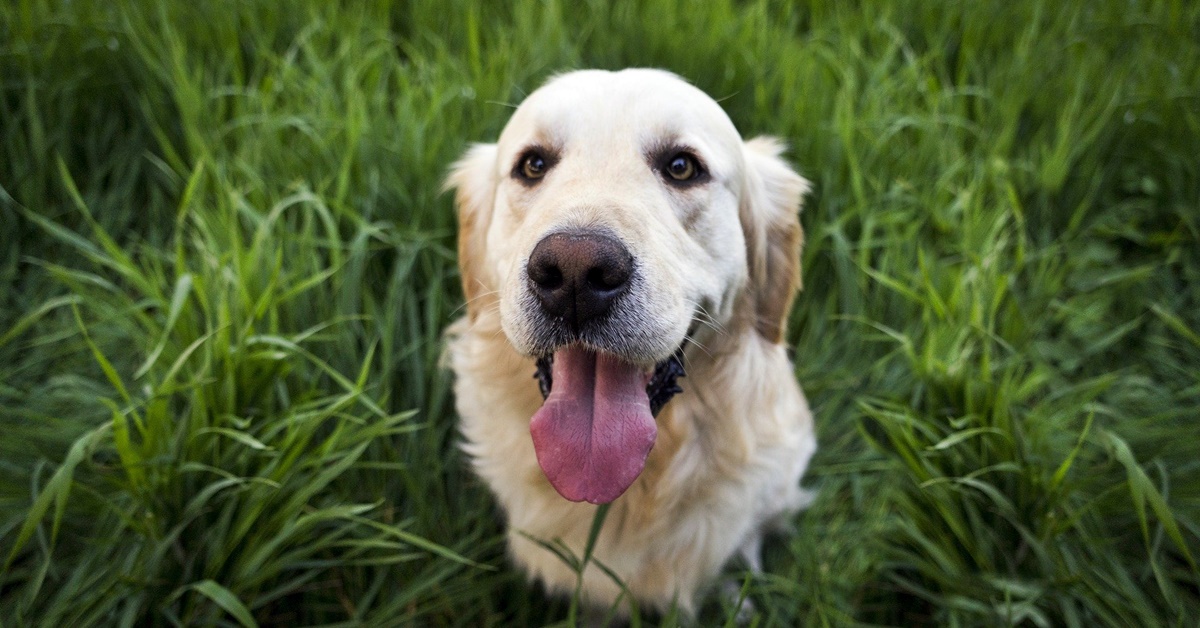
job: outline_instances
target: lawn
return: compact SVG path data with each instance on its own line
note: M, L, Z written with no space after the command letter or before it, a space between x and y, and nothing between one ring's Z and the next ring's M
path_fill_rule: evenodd
M805 209L804 285L787 334L817 418L820 448L806 481L818 500L766 548L766 575L728 570L757 607L756 625L1196 626L1200 617L1200 3L1179 1L863 2L483 2L203 2L14 0L0 5L0 625L537 625L566 621L571 602L545 598L505 561L499 512L458 451L449 374L440 363L442 329L463 311L455 260L453 200L440 189L447 166L473 141L493 141L515 105L550 75L569 68L651 66L673 69L719 100L744 135L775 134L789 142L789 159L815 184ZM734 604L711 595L698 623L717 626L733 616ZM679 618L639 613L633 625L675 624Z

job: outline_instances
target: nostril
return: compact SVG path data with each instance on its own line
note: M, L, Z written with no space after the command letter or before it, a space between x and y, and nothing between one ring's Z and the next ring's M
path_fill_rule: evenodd
M529 266L529 278L539 287L546 290L555 290L563 286L564 278L561 269L552 263L540 263Z
M563 275L557 267L549 269L542 284L544 288L552 290L559 288L563 285L564 281Z
M628 278L628 273L617 267L612 265L600 266L589 269L585 276L585 280L589 288L598 291L611 291L621 287L625 284Z

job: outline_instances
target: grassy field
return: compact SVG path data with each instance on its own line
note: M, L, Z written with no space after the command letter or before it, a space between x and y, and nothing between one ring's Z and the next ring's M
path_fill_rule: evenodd
M512 107L549 75L567 68L649 66L673 69L719 99L744 134L775 133L791 144L790 158L816 185L805 211L804 287L789 328L799 376L816 410L821 447L807 481L820 495L789 535L768 543L765 576L730 572L758 607L757 625L1197 626L1200 612L1200 3L1178 1L917 2L602 2L254 2L11 1L0 9L0 625L541 625L567 619L569 602L546 599L505 562L498 511L457 450L449 374L439 366L441 329L461 312L451 198L438 190L447 165L472 141L494 140ZM699 623L717 626L732 617L732 604L712 596ZM673 624L678 618L635 615L634 624Z

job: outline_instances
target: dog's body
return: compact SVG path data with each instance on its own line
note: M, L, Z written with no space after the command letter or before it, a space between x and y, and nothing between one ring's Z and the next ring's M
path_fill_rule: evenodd
M524 101L495 145L476 146L456 165L447 185L457 189L460 221L459 251L468 311L447 333L465 449L506 512L513 559L552 591L572 591L577 575L559 558L526 537L562 542L581 557L596 508L585 501L612 504L593 556L618 575L638 602L664 609L674 602L690 612L697 592L739 551L755 569L763 533L807 504L798 482L815 448L810 412L782 343L788 310L799 284L799 205L808 184L778 159L779 144L761 139L744 143L720 108L701 92L664 71L630 70L618 73L584 71L558 77ZM652 417L651 371L680 354L687 373L680 392ZM584 595L593 605L608 606L620 595L620 587L593 564L584 574ZM550 386L545 401L533 376L537 370Z

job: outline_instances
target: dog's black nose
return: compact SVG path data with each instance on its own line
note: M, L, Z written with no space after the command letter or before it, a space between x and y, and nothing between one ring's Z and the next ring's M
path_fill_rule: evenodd
M633 257L625 246L611 236L593 231L567 231L553 233L543 238L534 248L527 265L529 284L545 312L552 317L562 319L576 331L586 322L602 316L628 287L633 268Z

